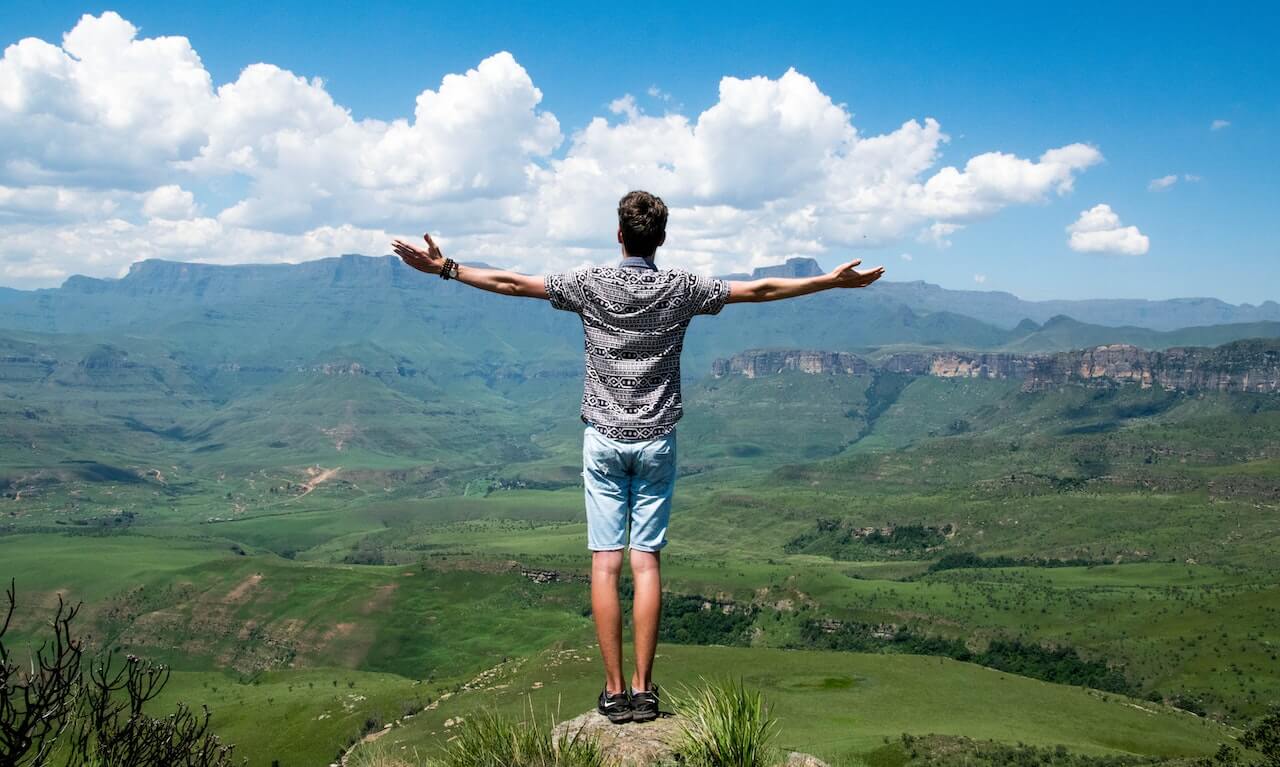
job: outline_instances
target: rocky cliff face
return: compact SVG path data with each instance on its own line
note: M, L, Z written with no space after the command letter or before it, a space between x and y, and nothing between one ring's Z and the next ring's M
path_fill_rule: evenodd
M986 378L1006 379L1027 377L1033 367L1035 358L1029 355L1008 353L917 352L891 355L880 362L880 367L890 372L941 377Z
M800 350L780 350L776 351L755 351L739 354L729 358L714 360L712 373L715 377L736 374L751 378L776 374L788 370L794 370L809 374L829 374L858 375L867 374L872 371L871 365L864 359L850 353Z
M1075 352L1059 353L1037 358L1024 382L1024 389L1033 390L1069 383L1111 382L1136 383L1146 388L1154 386L1183 391L1230 391L1271 392L1280 391L1280 339L1255 339L1227 344L1213 348L1174 348L1162 351L1150 351L1127 345L1107 345Z
M1024 390L1033 391L1069 384L1098 385L1134 384L1183 391L1223 391L1280 392L1280 339L1256 339L1230 343L1214 348L1174 348L1162 351L1149 351L1134 346L1117 344L1045 355L1006 353L920 352L892 354L875 364L850 353L797 350L757 350L714 361L712 372L716 378L735 374L753 378L792 370L810 374L864 375L877 369L900 374L949 378L1021 379Z

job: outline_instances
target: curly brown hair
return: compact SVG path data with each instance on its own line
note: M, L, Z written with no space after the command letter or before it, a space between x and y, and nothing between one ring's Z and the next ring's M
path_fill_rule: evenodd
M620 199L618 209L619 225L625 250L628 255L650 259L665 239L665 233L668 216L668 209L662 199L648 192L636 190L628 193Z

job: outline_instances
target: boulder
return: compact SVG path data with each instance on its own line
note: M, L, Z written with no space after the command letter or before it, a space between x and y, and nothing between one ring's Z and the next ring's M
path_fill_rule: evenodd
M592 711L555 725L554 734L557 738L575 735L596 739L612 764L618 767L649 767L665 763L674 763L674 756L682 735L681 719L676 715L665 713L652 722L615 725L597 711ZM825 763L810 755L791 751L777 767L828 767Z
M558 724L553 732L556 737L578 735L595 739L617 767L639 767L657 764L672 758L681 736L681 729L678 718L673 715L664 715L650 722L642 723L613 724L604 716L595 711L591 711L575 718Z

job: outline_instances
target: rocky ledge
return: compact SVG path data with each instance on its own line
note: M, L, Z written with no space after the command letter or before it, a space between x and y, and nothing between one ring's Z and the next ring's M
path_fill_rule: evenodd
M596 739L610 762L617 767L652 767L665 764L676 764L675 755L682 731L681 718L668 713L651 722L616 725L595 711L591 711L555 726L554 734L558 737L571 737L575 735ZM776 767L828 767L826 763L810 755L791 751Z

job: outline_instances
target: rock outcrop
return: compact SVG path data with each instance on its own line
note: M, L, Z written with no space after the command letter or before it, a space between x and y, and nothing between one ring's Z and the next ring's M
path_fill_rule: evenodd
M556 725L554 732L556 737L571 737L576 735L597 740L610 763L616 767L650 767L663 764L674 764L676 751L682 737L681 719L675 715L667 714L651 722L615 725L594 710ZM789 752L776 767L827 767L826 763L810 755L797 752Z
M872 367L866 360L851 353L801 350L781 350L748 352L725 359L718 359L713 364L713 374L717 377L733 374L738 374L751 378L776 374L788 370L794 370L809 374L863 375L872 372Z
M570 737L577 736L596 740L609 758L619 767L640 767L672 760L681 737L681 729L676 716L663 716L651 722L616 725L597 712L592 711L557 725L554 732L555 737Z
M1129 345L1115 344L1074 351L1040 355L996 352L911 352L891 354L875 363L846 352L799 350L753 350L713 362L712 374L716 377L739 374L752 379L791 370L809 374L864 375L878 370L916 376L1021 380L1025 391L1038 391L1068 384L1099 385L1133 384L1187 392L1207 391L1280 392L1280 339L1255 339L1235 342L1212 348L1190 347L1151 351Z
M1024 383L1024 389L1032 390L1048 388L1066 383L1086 383L1104 381L1139 384L1145 388L1155 386L1178 391L1228 391L1271 392L1280 391L1280 339L1258 339L1235 342L1212 348L1192 347L1150 351L1127 345L1108 345L1080 351L1060 353L1037 358Z

